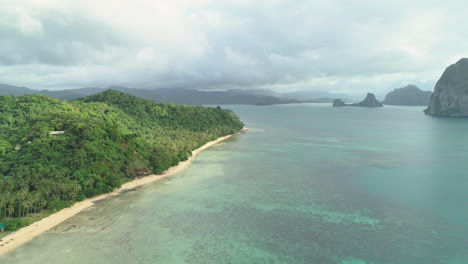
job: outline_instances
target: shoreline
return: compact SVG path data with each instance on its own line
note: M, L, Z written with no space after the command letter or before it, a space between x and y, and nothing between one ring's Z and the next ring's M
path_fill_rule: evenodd
M212 146L239 134L248 129L244 128L237 133L218 138L215 140L207 143L199 148L192 151L192 155L185 161L180 162L178 165L171 167L160 175L155 174L142 177L126 183L119 188L109 193L103 194L78 202L71 206L63 209L55 213L35 222L28 226L22 228L2 238L3 242L0 242L0 256L20 246L68 219L79 213L84 209L91 207L97 202L115 197L129 190L172 176L181 172L188 168L198 154Z

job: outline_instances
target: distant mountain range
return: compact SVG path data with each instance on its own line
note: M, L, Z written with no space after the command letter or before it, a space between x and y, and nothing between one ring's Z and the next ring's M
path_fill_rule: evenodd
M37 92L39 92L25 87L11 86L13 85L4 84L0 83L0 95L9 95L18 96L28 94L33 94Z
M335 94L326 92L308 91L299 91L284 93L277 93L267 89L235 89L224 91L207 91L177 88L148 90L144 89L129 88L117 86L112 86L105 88L95 87L61 90L56 91L44 90L39 91L25 87L19 87L0 83L0 95L6 95L19 96L27 94L41 94L65 100L71 100L84 97L111 89L127 93L141 98L150 99L160 102L166 102L178 104L195 105L219 105L236 104L259 105L292 104L290 103L330 103L337 98L346 98L347 96L343 94Z

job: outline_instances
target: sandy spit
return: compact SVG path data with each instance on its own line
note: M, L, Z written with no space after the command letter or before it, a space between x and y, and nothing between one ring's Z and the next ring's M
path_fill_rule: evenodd
M241 133L247 129L243 129L238 133L219 138L206 144L192 152L192 156L188 160L181 162L176 166L170 168L161 175L151 175L140 178L127 183L123 184L121 188L117 189L110 193L104 194L84 200L42 219L11 234L1 239L0 246L0 255L4 254L31 240L35 237L45 232L82 211L82 210L94 205L96 201L119 195L123 191L145 185L167 177L172 176L186 169L193 161L198 154L204 150L218 143Z

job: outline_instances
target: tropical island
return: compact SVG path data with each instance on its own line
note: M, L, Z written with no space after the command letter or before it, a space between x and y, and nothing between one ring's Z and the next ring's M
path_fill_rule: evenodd
M217 107L188 106L154 102L113 90L108 90L101 93L68 102L42 95L29 95L17 97L7 96L0 96L0 170L0 221L6 232L0 234L0 238L5 235L82 200L110 192L121 187L124 183L153 174L160 174L183 161L189 159L193 151L212 141L237 133L243 128L243 124L234 112Z

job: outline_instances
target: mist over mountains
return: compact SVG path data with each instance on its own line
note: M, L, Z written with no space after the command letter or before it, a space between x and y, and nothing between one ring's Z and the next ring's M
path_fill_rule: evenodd
M72 100L92 95L110 89L116 90L139 97L153 100L158 102L191 105L228 105L232 104L243 105L268 105L302 103L332 103L335 99L339 99L346 103L359 102L360 99L346 94L323 91L311 91L303 90L288 92L277 92L267 89L231 89L223 91L221 90L199 90L184 88L172 88L150 89L131 88L120 86L98 87L89 87L73 89L59 90L39 90L0 83L0 95L6 95L19 96L29 94L41 94L64 100ZM422 91L417 87L413 85L408 85L406 87L395 89L387 94L383 103L389 105L427 105L432 92L428 91Z
M92 87L73 89L50 91L52 90L36 90L25 87L19 87L0 83L0 95L6 95L19 96L27 94L41 94L65 100L71 100L102 92L108 89L113 89L146 99L151 99L160 102L166 102L178 104L195 105L234 104L261 105L287 104L294 103L329 103L338 98L349 98L344 94L337 94L320 91L297 91L285 93L279 93L266 89L234 89L223 91L207 91L182 88L153 89L155 90L131 88L118 86L100 87Z

